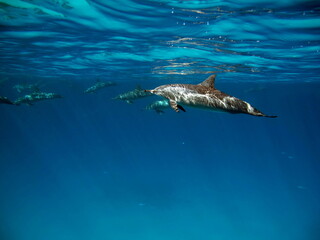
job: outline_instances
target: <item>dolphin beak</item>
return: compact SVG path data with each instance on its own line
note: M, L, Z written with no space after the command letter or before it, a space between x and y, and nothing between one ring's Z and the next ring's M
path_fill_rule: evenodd
M153 90L144 90L144 92L148 92L153 93Z

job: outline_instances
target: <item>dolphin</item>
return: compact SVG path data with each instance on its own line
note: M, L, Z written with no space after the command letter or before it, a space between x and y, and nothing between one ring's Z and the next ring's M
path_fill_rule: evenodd
M115 83L110 81L106 82L102 82L98 80L97 80L95 84L84 91L84 93L94 93L99 90L103 88L116 85Z
M162 100L160 100L153 102L145 107L146 110L154 110L159 114L163 114L164 112L163 110L171 107L170 106L170 105L168 100L166 99Z
M123 100L130 104L132 104L134 100L145 97L150 96L153 94L144 90L139 86L137 86L134 90L120 94L112 99L121 100Z
M17 92L22 93L24 91L25 91L29 90L30 92L33 91L39 91L39 84L37 83L33 84L17 84L13 86L14 90L15 88Z
M58 94L54 93L50 93L40 92L37 91L19 98L16 100L14 102L15 105L19 105L24 103L25 104L29 105L33 105L34 102L45 100L49 99L62 98L62 96Z
M13 105L14 103L6 97L2 96L0 96L0 103L3 104L9 104Z
M248 103L244 101L220 91L215 88L215 81L216 75L211 75L204 81L199 84L195 85L191 84L173 84L163 85L156 88L152 90L144 90L146 91L163 97L169 100L170 105L177 113L179 110L186 111L180 104L188 105L188 106L216 111L226 112L235 114L236 113L242 113L251 115L256 116L274 118L277 116L272 116L266 115L252 106Z

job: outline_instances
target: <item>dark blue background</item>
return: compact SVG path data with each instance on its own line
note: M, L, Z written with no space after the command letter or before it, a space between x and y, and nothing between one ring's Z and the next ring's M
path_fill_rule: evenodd
M252 116L210 112L187 108L187 113L176 113L169 108L163 116L142 109L157 97L152 97L139 100L131 105L111 99L115 94L135 87L130 85L111 87L91 95L85 95L80 91L52 86L51 88L64 94L65 98L46 102L40 102L33 106L19 106L1 105L1 164L0 175L2 234L7 239L197 239L317 239L320 209L319 176L320 165L318 160L319 152L319 84L274 83L261 85L253 83L241 84L217 84L221 90L246 100L264 112L279 115L276 119L261 118Z

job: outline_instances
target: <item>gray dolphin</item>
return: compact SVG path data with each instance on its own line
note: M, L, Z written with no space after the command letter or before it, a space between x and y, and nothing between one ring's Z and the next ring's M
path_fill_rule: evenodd
M137 86L134 90L120 94L117 96L113 98L113 99L126 101L127 103L132 104L134 100L146 97L151 95L153 94L144 90L139 86Z
M116 85L116 83L110 81L106 82L102 82L99 80L97 80L95 84L84 91L84 93L93 93L103 88Z
M19 98L16 100L14 102L15 105L25 104L29 105L33 105L34 102L45 100L58 98L62 98L62 96L58 94L54 93L36 92L34 92L32 93Z
M168 100L166 99L162 100L160 100L153 102L145 107L146 110L153 110L157 112L155 113L162 114L164 113L164 109L170 108L170 105Z
M39 84L37 83L33 84L17 84L12 87L17 90L17 92L21 93L28 90L28 91L32 92L30 91L39 91Z
M156 88L152 90L145 90L146 92L150 92L157 95L161 96L169 100L170 106L177 112L179 112L179 109L185 112L185 110L180 104L188 105L188 106L206 109L210 110L226 112L233 113L241 113L248 114L256 116L275 118L277 116L272 116L266 115L252 106L248 103L244 101L229 95L218 90L214 87L216 75L211 75L204 81L197 85L187 84L173 84L163 85Z

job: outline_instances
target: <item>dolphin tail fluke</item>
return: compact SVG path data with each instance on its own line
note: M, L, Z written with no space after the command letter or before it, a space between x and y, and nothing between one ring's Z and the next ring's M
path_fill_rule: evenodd
M15 104L13 102L6 97L4 97L0 96L0 103L8 104L12 104L10 105Z

